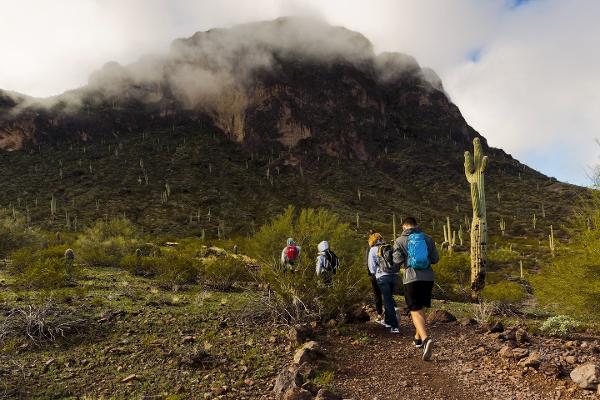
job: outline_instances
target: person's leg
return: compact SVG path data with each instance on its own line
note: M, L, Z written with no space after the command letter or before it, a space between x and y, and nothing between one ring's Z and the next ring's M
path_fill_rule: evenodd
M374 275L371 275L370 278L372 286L376 312L381 317L383 314L383 303L382 294L376 279Z
M391 279L389 275L385 275L377 279L383 296L383 300L385 309L385 323L393 328L398 328L398 322L396 316L394 299L393 298L393 279Z
M426 320L424 310L420 309L421 310L411 310L411 317L416 330L415 337L417 339L423 339L427 338L426 324Z

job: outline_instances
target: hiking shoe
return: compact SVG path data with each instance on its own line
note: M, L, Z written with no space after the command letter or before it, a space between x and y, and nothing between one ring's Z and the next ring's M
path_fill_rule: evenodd
M400 332L398 328L391 328L391 333L395 334L399 334Z
M433 344L432 340L429 338L425 338L422 343L422 348L424 349L422 357L424 361L430 361L432 356L432 352Z
M416 348L422 348L423 346L423 341L420 339L414 339L413 341Z

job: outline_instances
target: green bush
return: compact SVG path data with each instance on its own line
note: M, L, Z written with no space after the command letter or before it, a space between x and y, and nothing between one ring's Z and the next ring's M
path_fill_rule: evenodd
M298 322L313 319L323 319L343 317L345 313L368 298L370 285L364 264L364 249L347 224L341 223L336 215L324 209L305 209L297 213L293 207L289 207L283 213L261 228L248 245L253 256L262 262L260 277L269 287L271 291L270 301L279 318L289 322ZM340 258L340 269L334 277L331 285L325 286L315 273L315 261L317 254L317 244L323 240L328 240L333 250ZM302 248L301 255L294 272L282 270L279 265L279 257L288 237L293 237Z
M21 249L11 253L11 262L10 271L15 277L16 283L21 286L36 288L55 288L63 286L69 283L76 273L72 264L66 261L64 257L64 248L57 246L47 249L38 250L29 248Z
M497 283L486 285L482 293L482 298L487 301L491 301L509 304L517 303L524 300L526 296L526 293L523 287L519 284L515 282L505 280Z
M572 225L567 227L572 237L571 243L567 246L560 246L556 252L557 256L550 262L543 266L540 273L530 277L534 290L534 294L540 303L549 307L557 313L574 316L581 320L588 320L594 322L600 321L600 315L596 310L600 300L600 192L596 190L590 190L590 198L583 203L576 211L572 219Z
M28 227L24 217L17 212L5 209L0 209L0 257L5 258L13 251L20 248L29 247L39 247L43 241L42 235L35 229Z
M544 334L557 337L568 337L572 333L579 327L579 323L573 319L567 316L561 315L558 316L550 317L541 325L540 330Z
M103 221L97 221L95 225L83 232L75 243L76 252L82 261L91 266L119 266L124 256L133 254L135 250L141 242L133 225L127 219L117 218L107 222Z
M470 295L470 259L468 253L462 253L444 254L440 252L441 256L440 261L433 266L436 276L436 291L440 291L442 296L455 300L467 299Z
M188 284L196 282L199 274L199 261L193 258L173 252L157 256L149 256L149 257L134 255L124 256L120 263L120 266L133 274L151 276L155 277L159 282L161 286L172 288L179 285Z
M220 257L210 258L203 261L201 269L201 275L207 285L223 291L231 290L236 283L246 282L252 279L252 277L248 268L241 259L231 256L224 257Z

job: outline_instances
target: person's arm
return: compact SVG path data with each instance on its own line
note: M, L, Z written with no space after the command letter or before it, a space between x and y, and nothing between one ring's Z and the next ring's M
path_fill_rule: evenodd
M430 264L435 264L439 262L439 254L436 246L434 241L433 240L430 236L427 236L427 241L429 258Z
M368 261L368 267L371 274L376 274L377 270L378 259L377 258L377 247L373 247L369 250Z
M395 266L399 268L401 267L405 264L406 260L405 251L402 244L402 237L398 237L400 238L397 238L394 244L393 257L393 261Z
M287 247L283 249L281 255L281 265L285 265L287 261L286 254L286 249Z
M318 256L316 260L316 275L319 276L323 270L322 264L322 260L323 256Z

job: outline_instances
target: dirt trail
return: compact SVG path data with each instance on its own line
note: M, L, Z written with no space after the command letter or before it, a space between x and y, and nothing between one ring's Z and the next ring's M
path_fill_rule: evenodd
M393 335L381 326L372 322L359 325L353 325L349 335L330 336L325 344L338 368L335 374L334 385L345 398L358 400L443 399L466 399L470 400L499 399L584 399L597 398L595 393L579 390L567 379L555 379L533 369L526 370L496 355L500 344L492 338L476 331L473 327L464 327L457 324L441 324L430 328L431 336L435 339L434 358L430 363L421 359L421 351L412 345L412 328L405 317L401 323L401 335Z

